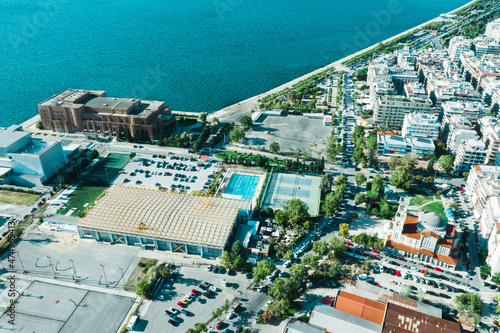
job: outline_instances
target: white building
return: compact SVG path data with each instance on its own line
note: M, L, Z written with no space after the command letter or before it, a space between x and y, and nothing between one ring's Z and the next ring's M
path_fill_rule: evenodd
M21 131L19 126L11 126L8 128L0 131L0 178L3 183L12 183L17 185L26 186L41 185L48 179L61 169L66 163L61 142L57 141L48 141L32 138L30 133Z
M462 52L470 50L470 46L471 42L470 40L462 36L455 36L450 39L449 44L448 51L450 58L454 61L458 61L459 57Z
M473 139L466 139L461 142L458 148L455 158L454 163L454 167L456 171L461 172L469 171L469 170L473 165L477 165L484 164L486 157L486 153L487 153L485 144L481 140Z
M485 36L495 39L498 42L500 42L500 19L497 19L492 21L487 24L485 32Z
M453 129L447 139L447 147L450 151L453 156L457 155L460 145L464 140L478 140L479 138L478 134L477 134L476 130L472 129Z
M500 196L493 196L489 197L483 210L479 218L479 230L481 238L481 242L485 245L485 244L491 236L491 232L494 231L496 223L500 223Z
M479 57L485 54L493 54L497 55L500 54L500 45L495 39L483 36L478 36L480 37L475 38L472 43L472 48L475 53L476 56Z
M402 131L402 137L419 137L426 138L434 140L438 138L440 125L437 116L428 114L411 113L405 115Z
M398 156L410 153L416 154L417 156L426 157L434 153L435 149L434 142L430 139L415 137L404 137L379 133L377 136L378 150L377 152L378 156Z
M441 108L440 119L444 119L444 117L452 115L459 115L464 116L472 120L473 122L477 122L479 117L485 116L490 114L490 110L487 106L480 102L454 101L446 101L441 104Z
M483 228L489 228L488 249L488 254L487 261L491 268L494 273L500 271L500 197L498 196L489 198L486 206L480 220L481 235L483 235Z
M409 98L402 96L380 96L377 100L374 111L374 121L377 126L382 127L388 126L392 128L401 128L403 124L405 115L413 112L433 114L434 110L431 100L427 98Z
M474 208L474 214L476 218L480 217L487 202L490 196L500 196L500 166L476 165L470 169L466 184L466 193L470 200L470 201Z
M484 117L478 120L479 125L479 129L481 133L481 138L487 148L487 152L486 159L484 164L488 164L493 165L495 164L500 147L500 122L497 118L491 117Z
M401 198L399 207L392 225L391 234L387 236L386 249L389 251L434 265L449 269L454 270L457 264L458 240L456 236L455 227L435 213L420 212L417 217L408 213L408 209L410 198Z

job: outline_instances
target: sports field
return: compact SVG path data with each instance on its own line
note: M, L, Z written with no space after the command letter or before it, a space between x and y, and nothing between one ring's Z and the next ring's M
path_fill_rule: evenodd
M88 175L89 180L102 181L109 183L112 178L117 175L119 171L125 167L130 160L130 156L125 154L110 153L91 170Z
M0 202L3 203L18 205L23 205L27 206L33 204L34 202L40 195L20 192L10 191L4 190L0 190Z
M259 176L239 174L235 173L231 177L224 191L223 196L224 197L232 198L247 201L251 201L254 195L257 186L261 177ZM224 196L224 194L228 195L230 196Z
M58 210L57 213L63 215L67 213L73 208L77 209L70 215L77 216L86 210L86 204L92 205L96 199L99 195L103 193L106 187L102 186L83 186L77 187L79 188L69 195L69 200L65 207Z
M321 182L321 178L316 176L302 175L279 173L273 173L271 180L263 201L262 207L265 208L270 207L274 209L281 209L288 200L295 198L302 200L309 208L310 215L315 216L319 215L320 197L320 191L319 186Z

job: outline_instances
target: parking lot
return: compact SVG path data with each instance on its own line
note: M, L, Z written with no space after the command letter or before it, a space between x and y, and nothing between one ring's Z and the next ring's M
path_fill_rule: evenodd
M242 303L250 298L241 294L253 293L250 296L263 298L262 303L269 297L261 293L254 293L245 289L251 281L241 273L229 274L208 272L206 266L194 267L185 266L180 268L178 276L172 281L165 282L157 291L146 313L141 316L141 320L134 330L149 332L185 332L188 328L193 327L195 323L208 321L216 309L224 305L225 301L232 302L237 297ZM244 302L241 309L230 320L226 319L227 314L223 314L220 319L213 320L212 326L221 319L224 323L222 329L230 328L234 330L236 325L250 326L255 312L247 309ZM217 287L217 291L210 297L203 295L204 290L198 286L203 280ZM178 310L184 309L187 313L180 313L176 315L179 324L169 323L170 315L164 311L171 308ZM191 294L193 289L201 294L195 297L189 302L185 296ZM189 303L182 309L178 304L184 298ZM226 287L221 283L222 279L228 280ZM238 302L234 302L230 307L234 307ZM165 289L171 290L168 293Z
M254 123L251 131L247 133L246 137L242 144L253 146L265 146L267 149L272 142L279 142L281 152L288 152L292 149L300 149L303 153L309 150L312 153L312 157L319 157L322 152L326 149L326 140L332 130L332 126L325 126L323 122L323 117L317 118L311 118L303 116L294 115L280 116L269 116L263 115Z
M173 155L138 155L131 161L130 161L115 180L113 184L123 184L129 186L149 188L155 188L175 189L187 192L206 190L220 167L219 163L215 162L205 161L192 157Z

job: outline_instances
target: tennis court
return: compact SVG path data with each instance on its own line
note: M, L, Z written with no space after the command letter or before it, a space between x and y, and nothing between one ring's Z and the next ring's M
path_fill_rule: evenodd
M223 197L224 197L246 201L251 201L253 197L261 176L233 173L223 193Z
M320 197L321 193L319 187L321 182L321 178L316 176L302 175L279 173L274 173L269 181L269 185L263 201L262 207L265 208L270 207L274 209L281 209L288 200L295 198L302 200L309 208L309 213L313 216L319 215Z

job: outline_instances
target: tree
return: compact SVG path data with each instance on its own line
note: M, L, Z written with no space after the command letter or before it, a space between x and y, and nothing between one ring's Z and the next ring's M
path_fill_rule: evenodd
M418 158L415 154L409 153L403 156L401 160L402 165L406 167L410 172L414 171L416 167L418 164Z
M288 260L292 258L293 258L293 252L290 250L288 250L283 256L283 258Z
M249 266L249 264L243 257L238 255L239 256L234 257L233 260L232 268L238 270L248 270Z
M487 264L484 265L480 267L480 271L481 275L490 276L491 274L491 267Z
M341 258L346 250L349 248L347 246L343 238L333 236L329 241L329 247L331 252L333 252L336 258Z
M369 135L367 139L367 149L370 155L370 159L372 159L375 153L377 152L378 148L378 144L376 135Z
M199 322L197 323L195 323L194 326L196 332L204 332L208 331L208 328L207 328L205 323Z
M358 205L364 203L366 200L366 195L363 193L358 193L357 195L356 193L355 199L355 203Z
M342 153L343 149L343 145L339 144L337 144L336 149L336 153L338 154Z
M326 275L331 278L334 279L338 278L340 275L342 271L342 267L339 262L335 261L332 261L329 266L326 272Z
M290 272L300 280L301 280L306 276L307 276L308 271L304 264L300 263L302 264L293 264L290 269Z
M146 266L150 268L151 267L155 266L157 264L158 260L156 259L149 259L148 261L147 259Z
M147 280L142 280L138 282L136 286L136 294L139 296L146 296L149 292L151 285L151 283Z
M427 170L428 172L432 172L434 171L433 167L435 162L435 158L434 157L430 159L428 163Z
M219 126L219 119L217 117L213 117L211 120L211 126L216 128L217 127Z
M236 126L233 130L230 131L230 139L235 142L239 142L245 137L245 133L243 131L240 127Z
M325 202L323 206L323 211L326 217L333 217L340 207L341 201L341 196L336 193L328 193L325 198Z
M169 267L168 266L164 266L160 272L160 275L165 278L166 277L169 275L170 275L171 271Z
M330 252L330 249L328 243L324 241L317 241L313 242L312 250L317 254L321 256L324 256Z
M264 279L265 279L265 277L273 272L275 267L275 264L268 262L270 261L264 260L260 260L257 264L253 269L253 284L257 284Z
M463 174L462 174L464 178L468 178L469 174L469 172L463 172Z
M343 174L341 174L335 179L334 184L338 186L342 184L346 184L347 179L345 175Z
M406 285L401 293L402 296L406 297L410 297L411 295L411 290L412 290L410 286L408 284L407 287Z
M231 256L233 257L240 256L244 256L245 252L245 249L242 244L239 240L236 240L233 244L231 250Z
M314 269L316 268L318 264L317 259L318 261L318 257L315 255L311 253L308 253L301 258L301 263L302 263Z
M38 120L40 121L37 121L36 126L36 128L41 130L43 129L43 125L42 121Z
M452 156L450 155L442 155L439 159L438 161L440 166L442 170L448 174L450 173L454 166L454 161Z
M277 278L269 289L267 294L272 298L270 299L276 300L281 299L285 293L285 283L283 279L281 278Z
M380 175L376 175L372 182L371 193L371 197L372 197L376 200L380 199L383 196L384 192L383 181L381 176Z
M470 292L468 293L462 294L455 297L454 302L457 306L460 312L466 310L470 314L480 314L483 304L483 302L480 295L475 293Z
M339 233L338 231L339 236L346 238L349 236L350 226L349 224L345 223L341 223L339 226Z
M360 185L366 182L366 177L364 173L360 172L355 175L355 180L358 185Z
M252 121L251 116L247 115L244 115L240 120L240 124L246 129L250 129L252 126Z
M285 226L287 222L288 218L286 212L280 209L277 209L275 212L275 219L278 224L282 226Z
M292 226L299 225L306 221L310 216L308 210L308 206L300 199L295 198L289 200L283 205L283 209L287 216L288 217L288 221Z
M199 114L199 120L203 122L203 123L206 122L208 114L209 113L203 112Z
M223 251L223 252L220 258L220 262L222 266L228 269L232 268L233 261L232 260L231 256L228 251Z
M394 169L398 168L397 167L402 165L402 162L400 157L396 156L391 156L389 161L388 164L389 168Z
M392 173L390 177L390 183L394 186L398 188L409 188L413 179L413 177L409 170L404 166L400 166L394 171Z
M269 147L270 151L276 154L279 153L280 149L280 146L278 142L272 142Z
M496 273L492 276L491 281L496 284L500 284L500 273L498 272Z

